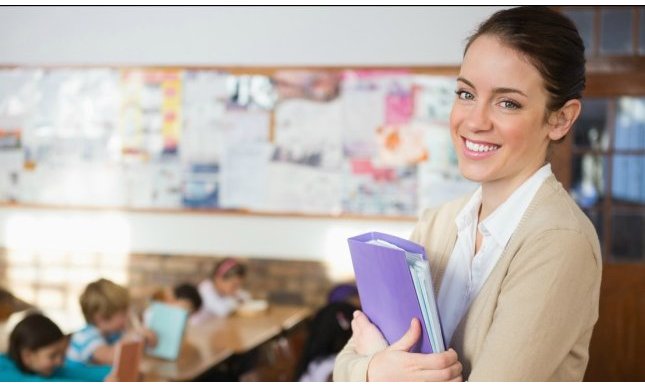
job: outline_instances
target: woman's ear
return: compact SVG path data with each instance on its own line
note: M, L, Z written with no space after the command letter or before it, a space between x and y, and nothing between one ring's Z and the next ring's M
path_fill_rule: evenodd
M573 99L566 102L562 108L552 113L551 118L549 121L549 138L554 141L557 141L561 139L568 133L581 112L581 103L579 99Z

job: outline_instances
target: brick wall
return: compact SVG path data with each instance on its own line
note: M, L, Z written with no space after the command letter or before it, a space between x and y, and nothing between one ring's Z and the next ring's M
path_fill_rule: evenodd
M248 267L245 287L256 298L262 298L278 303L305 305L315 307L323 305L326 300L326 296L332 285L327 275L326 268L321 262L291 260L240 258ZM150 287L161 285L170 285L182 282L197 283L209 275L214 265L221 257L134 254L130 256L129 273L129 283L135 297L150 291Z
M0 284L25 300L39 306L58 310L62 313L77 308L79 294L87 283L102 276L128 286L137 305L147 298L157 287L185 282L197 283L207 276L216 262L223 257L150 254L136 254L122 255L81 252L40 251L35 252L0 249ZM255 298L263 298L275 303L306 305L315 308L324 304L329 290L333 285L328 278L325 266L322 262L272 259L258 259L243 257L239 258L248 265L246 287Z

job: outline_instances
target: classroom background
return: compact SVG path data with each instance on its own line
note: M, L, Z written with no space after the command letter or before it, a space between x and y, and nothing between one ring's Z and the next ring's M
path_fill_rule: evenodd
M503 7L51 7L2 7L0 15L0 285L23 302L40 307L68 333L84 325L77 298L85 285L103 276L127 287L136 305L143 305L157 287L204 280L214 262L233 255L249 266L246 287L254 298L297 309L297 321L258 341L262 354L254 380L290 380L307 335L312 315L327 303L331 291L354 280L346 239L374 229L407 238L420 211L470 191L477 186L460 178L451 149L447 120L465 40L479 22ZM592 341L586 380L644 381L645 346L645 149L645 7L559 7L577 23L587 47L588 81L582 116L572 136L554 151L553 170L597 227L605 261L599 320ZM7 294L3 315L9 316L18 303Z

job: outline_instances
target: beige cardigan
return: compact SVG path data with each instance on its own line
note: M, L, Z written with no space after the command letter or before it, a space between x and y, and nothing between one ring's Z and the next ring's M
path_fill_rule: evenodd
M539 189L493 270L456 330L450 347L455 349L463 366L464 380L477 381L582 381L588 360L588 349L593 327L597 319L602 264L598 239L592 224L552 174ZM464 197L424 213L412 234L411 239L425 246L430 262L436 294L457 238L455 217L470 197ZM334 371L334 381L365 381L368 365L372 356L361 356L356 353L351 339L337 358Z

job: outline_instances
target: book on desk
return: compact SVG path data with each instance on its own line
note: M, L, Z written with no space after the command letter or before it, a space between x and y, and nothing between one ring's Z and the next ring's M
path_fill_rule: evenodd
M390 345L401 338L409 328L412 319L416 318L420 321L422 329L422 338L410 351L425 353L444 352L445 348L432 282L429 265L425 255L425 249L416 243L384 233L372 232L349 238L348 242L361 304L363 311L380 330Z
M152 356L168 360L176 360L180 351L189 312L179 307L160 302L153 302L147 312L146 324L149 329L155 332L157 336L157 345L154 347L146 347L146 354Z
M137 382L140 378L140 365L142 357L143 342L140 340L125 340L118 343L116 349L113 366L113 372L119 382Z

